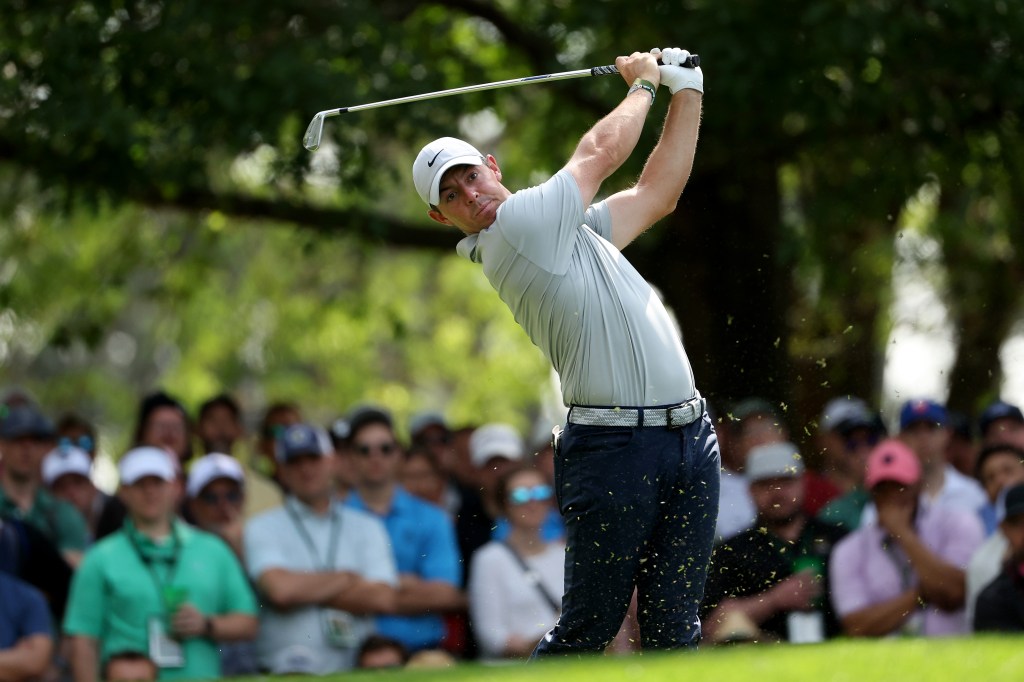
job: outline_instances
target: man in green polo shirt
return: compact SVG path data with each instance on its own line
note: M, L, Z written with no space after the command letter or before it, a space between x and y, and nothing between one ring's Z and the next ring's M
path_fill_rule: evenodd
M32 404L20 404L12 407L4 407L5 414L0 415L0 457L4 463L0 470L0 516L20 519L38 529L53 543L72 566L77 566L88 541L88 531L84 518L72 505L51 495L42 483L41 465L45 456L53 446L55 432L51 421Z
M221 676L218 642L254 639L258 628L256 601L238 560L224 542L213 535L191 528L175 518L177 468L167 452L153 447L139 447L128 452L120 462L121 496L129 512L123 528L90 548L74 578L63 630L71 639L71 664L75 682L94 682L111 657L144 654L159 668L159 680L210 679Z

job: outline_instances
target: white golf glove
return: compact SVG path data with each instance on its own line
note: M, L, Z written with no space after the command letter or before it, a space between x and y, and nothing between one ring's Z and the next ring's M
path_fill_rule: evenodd
M700 67L692 68L681 66L690 56L689 51L679 48L667 48L663 50L659 48L654 48L649 52L661 61L659 68L661 75L661 84L667 87L673 95L681 89L692 89L703 93L703 74Z

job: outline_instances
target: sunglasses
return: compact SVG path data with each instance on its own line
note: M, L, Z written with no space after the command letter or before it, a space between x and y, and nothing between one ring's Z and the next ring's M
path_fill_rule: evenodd
M242 494L238 491L232 491L222 494L218 494L211 492L203 492L198 495L198 499L204 503L211 506L216 505L223 501L233 505L237 505L242 503Z
M358 454L364 457L368 457L375 451L380 453L385 456L389 456L397 451L397 446L393 443L384 443L380 444L359 444L355 446L355 449Z
M94 442L92 438L86 434L77 438L63 437L59 439L59 446L63 447L72 446L77 447L87 452L87 453L92 451L94 446Z
M509 499L512 504L518 505L525 504L531 501L547 501L551 499L553 495L553 488L549 485L542 484L533 486L523 486L512 488L509 492Z

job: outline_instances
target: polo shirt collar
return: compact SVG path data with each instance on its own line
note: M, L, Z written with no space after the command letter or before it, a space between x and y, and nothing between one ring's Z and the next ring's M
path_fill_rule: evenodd
M457 253L464 258L477 263L482 262L482 256L478 247L479 234L470 234L459 241L456 248Z

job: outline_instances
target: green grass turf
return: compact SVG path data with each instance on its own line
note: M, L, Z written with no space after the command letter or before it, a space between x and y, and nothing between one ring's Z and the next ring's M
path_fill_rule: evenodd
M546 681L559 682L596 682L606 680L630 682L727 682L732 680L758 682L873 682L877 681L1024 682L1024 636L991 637L987 636L949 639L841 640L818 645L751 645L717 648L703 648L696 653L591 658L583 660L557 660L528 664L487 665L464 663L448 669L422 670L359 671L319 679L345 681L385 680L389 682L473 681L488 682ZM244 681L307 682L315 678L287 677L253 678Z

